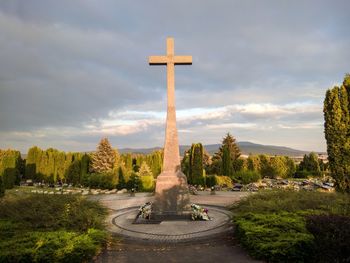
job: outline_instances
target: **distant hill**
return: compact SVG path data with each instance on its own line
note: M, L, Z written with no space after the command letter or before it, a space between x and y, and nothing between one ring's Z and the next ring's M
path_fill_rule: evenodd
M242 154L246 155L253 154L265 154L273 156L276 155L281 155L294 157L303 155L309 153L308 151L304 151L282 146L277 146L257 144L249 142L243 142L237 142L241 150ZM139 149L127 148L119 149L119 153L138 153L147 154L152 152L156 150L160 150L162 147L155 147L151 148L137 148ZM218 151L220 144L211 144L209 145L204 145L205 148L210 155L211 155ZM183 155L184 151L189 149L191 145L180 145L180 154Z

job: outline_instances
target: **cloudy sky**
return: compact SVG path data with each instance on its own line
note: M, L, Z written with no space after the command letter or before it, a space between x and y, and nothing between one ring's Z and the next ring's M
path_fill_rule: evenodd
M164 139L164 127L166 104L166 67L150 67L147 61L148 55L161 55L165 53L166 36L175 37L175 53L181 55L193 55L193 66L176 66L176 96L179 137L181 145L199 141L205 144L219 143L226 132L230 132L240 141L248 141L264 144L289 146L297 149L325 151L322 105L325 91L334 85L341 83L345 73L350 72L350 1L340 1L232 1L179 0L175 1L58 0L27 0L0 0L0 148L15 148L25 152L34 144L44 148L53 147L68 151L92 151L102 136L108 136L113 146L120 148L162 146Z

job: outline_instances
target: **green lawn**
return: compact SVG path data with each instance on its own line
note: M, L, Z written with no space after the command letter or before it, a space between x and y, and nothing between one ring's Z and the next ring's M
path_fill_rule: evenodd
M31 194L26 191L21 191L11 190L6 192L5 197L0 199L0 262L82 262L87 261L99 252L107 240L107 233L103 222L107 214L106 209L96 202L90 201L83 197L78 195L45 195Z
M304 191L296 192L279 190L281 191L272 191L260 192L249 196L231 208L234 216L234 222L236 226L236 235L241 244L246 248L253 257L271 262L348 262L350 259L350 250L349 245L350 232L348 229L350 225L350 196L345 194L333 193L308 192ZM334 220L339 223L333 224Z

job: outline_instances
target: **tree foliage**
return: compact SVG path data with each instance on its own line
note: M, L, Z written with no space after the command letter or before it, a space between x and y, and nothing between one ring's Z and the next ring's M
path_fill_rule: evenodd
M21 172L22 162L23 162L19 151L9 149L7 150L0 150L0 177L2 177L2 181L3 185L6 189L9 189L14 187L14 185L19 184Z
M0 198L4 196L5 192L5 185L4 185L2 176L0 176Z
M340 88L336 86L331 89L327 90L324 102L324 120L325 136L327 143L327 149L330 171L332 176L335 180L337 190L345 192L350 192L350 76L348 73L344 79L343 84Z
M298 170L311 175L314 176L319 176L321 175L320 162L319 162L317 154L313 152L312 152L308 155L305 154L302 161L300 162Z
M116 151L112 148L107 138L102 138L97 147L97 148L96 152L92 155L90 171L92 172L99 173L111 172L115 165L117 155Z
M235 138L229 133L227 133L223 140L218 152L213 155L212 162L212 169L210 169L210 172L216 174L221 174L227 176L232 176L233 172L243 168L243 162L238 160L241 154L240 150Z
M201 143L195 143L197 144L192 144L192 146L190 150L190 160L189 158L190 167L189 180L191 184L198 185L205 185L205 179L203 175L203 161L204 163L203 156L203 147Z
M68 153L51 148L43 150L36 146L34 146L28 150L27 158L25 168L25 173L24 175L26 179L31 179L38 182L41 181L52 183L63 182L75 184L82 184L86 179L89 169L90 157L88 154L75 152L75 153L68 152Z

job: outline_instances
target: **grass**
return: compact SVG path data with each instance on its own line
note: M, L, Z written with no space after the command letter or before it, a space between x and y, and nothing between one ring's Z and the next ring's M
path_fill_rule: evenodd
M315 237L313 233L309 232L307 226L308 218L312 215L321 215L325 216L338 215L349 218L350 214L350 196L345 194L333 193L307 192L301 191L299 192L278 190L280 191L270 191L260 192L249 196L231 207L234 217L234 221L236 225L236 235L241 244L246 248L253 257L271 262L321 262L320 257L324 251L317 251L315 244Z
M103 223L107 213L106 209L101 206L96 202L90 201L81 196L65 195L34 195L22 192L8 191L4 198L0 199L0 262L84 262L89 260L97 253L98 253L107 240L107 234Z

